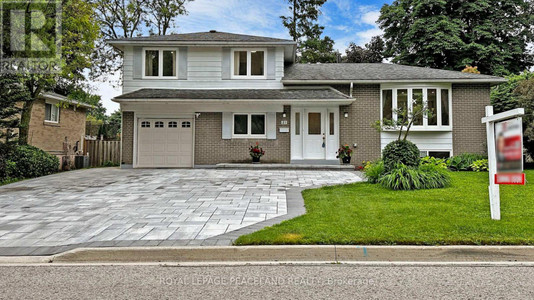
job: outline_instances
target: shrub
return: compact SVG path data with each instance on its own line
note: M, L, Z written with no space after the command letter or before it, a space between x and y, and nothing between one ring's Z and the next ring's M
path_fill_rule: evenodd
M478 160L474 161L470 167L473 171L478 172L484 171L488 171L489 168L487 159L480 159L482 160Z
M384 164L382 160L378 160L374 162L366 162L364 167L363 169L364 175L367 179L369 183L373 183L373 184L377 183L380 178L384 173Z
M421 159L421 165L433 165L438 166L442 168L447 168L446 159L443 159L427 156Z
M467 171L472 170L471 166L474 162L478 160L486 159L488 158L484 155L480 154L468 153L463 153L463 154L449 158L447 161L447 166L448 164L449 169L456 171Z
M448 170L438 166L429 164L418 166L420 167L410 167L403 164L397 164L391 171L379 179L379 183L385 187L394 190L410 190L427 189L442 188L448 186L450 183L450 175Z
M112 161L107 161L103 163L102 166L103 167L116 167L121 165L117 163L115 163Z
M387 172L395 168L395 165L399 163L409 167L415 167L419 166L420 160L420 152L416 145L409 141L405 140L398 140L390 143L384 148L383 153L383 157L384 167Z
M26 145L16 147L9 157L9 161L13 163L14 168L9 171L8 177L15 178L32 178L47 175L58 172L59 164L59 159L56 157L36 147Z

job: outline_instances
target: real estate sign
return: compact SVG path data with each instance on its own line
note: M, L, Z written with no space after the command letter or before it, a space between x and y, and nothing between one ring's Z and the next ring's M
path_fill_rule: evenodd
M521 117L513 119L495 123L495 139L496 149L497 169L497 173L519 173L523 171L523 147L522 124Z

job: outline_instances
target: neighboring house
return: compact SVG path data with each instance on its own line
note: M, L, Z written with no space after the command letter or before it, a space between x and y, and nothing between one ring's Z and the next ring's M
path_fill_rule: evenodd
M63 154L64 150L63 146L66 139L73 148L78 141L78 149L82 150L85 133L86 116L87 110L92 106L71 100L64 96L50 92L46 92L41 95L40 99L36 100L33 104L29 129L28 143L34 146L56 155Z
M296 43L290 40L209 31L210 32L143 37L113 40L108 43L124 52L123 94L113 99L121 105L123 114L122 139L122 167L191 167L221 163L251 161L247 149L258 141L266 153L261 162L286 163L339 163L335 152L342 143L354 147L353 164L359 165L365 160L373 160L380 157L381 149L398 135L393 131L379 133L371 125L383 117L395 117L395 109L409 103L408 99L420 98L437 112L433 118L425 118L413 127L409 138L420 148L422 155L447 156L468 152L485 152L485 129L481 122L485 106L490 104L490 86L506 81L499 77L390 64L295 64Z

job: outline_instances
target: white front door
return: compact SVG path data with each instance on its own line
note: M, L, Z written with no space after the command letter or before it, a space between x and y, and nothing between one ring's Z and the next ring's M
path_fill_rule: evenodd
M291 130L291 160L336 160L336 151L339 145L339 107L318 107L316 108L292 107Z

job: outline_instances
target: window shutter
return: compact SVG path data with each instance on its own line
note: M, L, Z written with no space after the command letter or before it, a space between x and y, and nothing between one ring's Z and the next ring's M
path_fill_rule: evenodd
M223 80L227 80L231 79L231 49L229 48L223 48L222 51L222 78Z
M232 118L233 114L230 112L223 112L222 115L222 139L231 139L232 135L232 122L233 122Z
M181 80L187 80L188 62L187 63L188 57L188 48L186 47L179 47L178 56L179 54L178 61L178 79Z
M268 112L267 115L267 123L266 121L267 129L267 139L276 139L276 112Z
M274 80L276 75L275 71L276 65L276 49L274 48L268 48L267 51L267 71L266 73L267 79Z
M133 79L142 79L142 64L144 63L142 60L142 47L133 47Z

